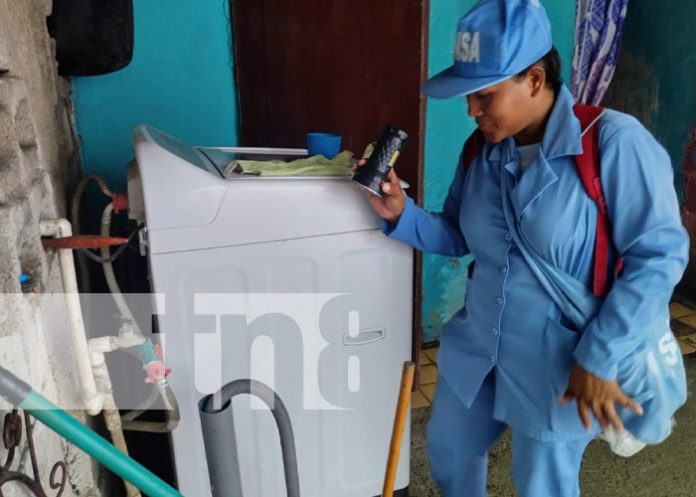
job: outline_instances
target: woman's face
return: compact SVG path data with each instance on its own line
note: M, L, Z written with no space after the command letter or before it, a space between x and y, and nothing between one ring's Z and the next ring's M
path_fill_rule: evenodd
M486 141L493 143L497 143L511 136L515 136L526 128L535 114L534 107L536 103L533 97L534 93L526 77L514 77L467 96L468 114L474 118Z

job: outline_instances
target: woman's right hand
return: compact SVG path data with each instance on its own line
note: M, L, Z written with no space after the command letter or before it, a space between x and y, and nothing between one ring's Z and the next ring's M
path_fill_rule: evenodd
M404 209L406 201L406 196L400 184L400 182L393 168L391 168L386 181L381 182L382 198L365 190L367 200L378 215L390 223L395 223L399 218ZM362 167L367 161L363 159L358 162L356 167Z

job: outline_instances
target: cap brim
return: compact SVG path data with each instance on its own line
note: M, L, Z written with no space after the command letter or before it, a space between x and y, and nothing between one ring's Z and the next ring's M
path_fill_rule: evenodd
M443 99L464 96L476 92L493 85L511 78L513 76L497 76L481 78L463 78L454 74L453 65L438 74L432 77L423 85L422 90L424 94L430 97Z

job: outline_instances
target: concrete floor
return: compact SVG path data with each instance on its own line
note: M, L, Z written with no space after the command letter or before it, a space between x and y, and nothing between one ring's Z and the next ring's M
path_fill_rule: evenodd
M696 401L693 397L696 393L696 353L684 357L689 383L689 402L676 414L677 426L673 434L661 445L647 448L631 458L626 459L613 455L604 442L592 441L585 454L581 472L581 494L585 497L696 497L696 472L693 467L696 460ZM430 406L412 411L412 437L410 497L438 497L440 493L430 478L429 474L425 441L425 429L430 413ZM489 497L516 497L510 473L509 433L506 433L491 451L489 469Z

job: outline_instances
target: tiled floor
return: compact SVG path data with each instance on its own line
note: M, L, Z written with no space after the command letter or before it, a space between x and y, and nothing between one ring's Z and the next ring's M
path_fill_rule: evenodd
M430 348L421 350L420 355L420 384L418 389L412 393L412 409L430 406L434 395L437 378L437 355L439 348Z
M670 304L671 328L676 336L683 355L696 353L696 305L677 298ZM429 406L434 396L437 377L437 358L438 348L421 349L420 358L420 384L418 389L412 393L411 404L412 409L416 409Z

